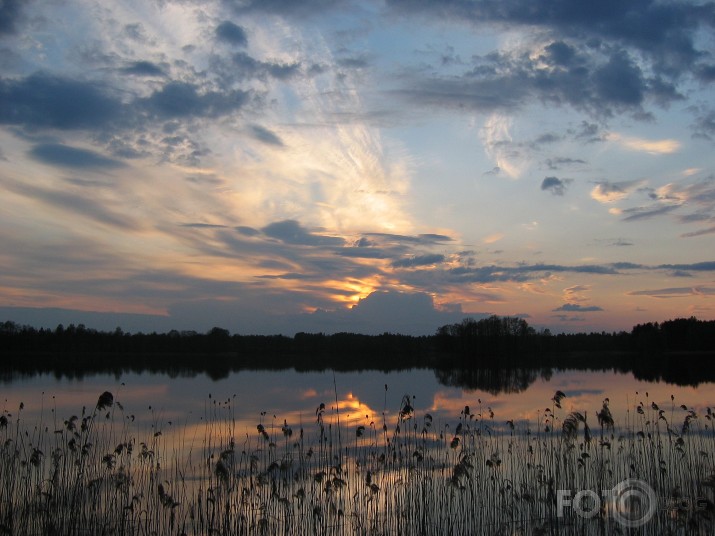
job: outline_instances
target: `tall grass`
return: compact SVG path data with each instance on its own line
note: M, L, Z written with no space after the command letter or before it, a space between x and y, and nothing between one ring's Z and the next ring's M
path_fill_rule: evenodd
M715 442L710 408L702 416L672 400L669 408L660 408L646 398L627 409L624 423L614 423L608 398L601 407L566 413L560 406L565 394L557 392L535 421L526 424L500 420L489 408L466 406L450 423L438 422L428 413L417 414L414 399L406 394L392 419L367 416L362 423L340 419L336 407L318 406L310 423L290 423L261 414L254 430L237 430L234 399L208 402L200 432L187 424L164 424L154 415L152 428L141 430L110 393L102 393L94 407L60 420L53 408L36 423L25 423L22 406L14 413L5 411L0 418L0 534L23 535L333 535L612 534L712 534L715 529L713 498ZM613 519L612 504L605 500L591 518L578 516L573 505L559 508L559 496L575 497L584 489L599 495L627 478L639 478L652 487L659 500L656 515L640 528L628 529Z

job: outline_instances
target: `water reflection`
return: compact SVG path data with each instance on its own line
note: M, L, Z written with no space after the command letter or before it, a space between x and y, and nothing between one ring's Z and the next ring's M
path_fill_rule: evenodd
M101 374L80 379L57 378L48 374L14 380L0 389L0 402L3 412L13 414L24 404L22 416L26 423L41 420L50 427L87 408L91 411L100 392L110 391L121 404L126 417L148 432L199 424L215 412L223 412L235 428L238 435L253 436L259 422L278 432L285 423L295 430L313 428L319 404L325 404L326 424L340 419L343 426L392 426L397 420L403 397L409 395L417 417L429 413L439 426L456 422L465 406L471 406L480 419L491 419L498 430L508 419L531 429L538 425L556 390L564 391L563 412L586 411L593 418L607 396L616 421L631 418L639 402L648 408L653 403L672 411L674 420L682 413L681 403L701 414L715 405L715 384L707 383L694 387L637 380L633 375L604 371L563 371L516 369L508 371L494 370L446 371L415 370L396 372L346 372L244 371L231 373L226 379L215 381L203 374L192 377L128 373L116 375Z
M510 394L520 393L526 390L540 377L548 381L554 372L550 369L516 368L503 369L497 368L472 368L468 369L437 369L435 374L439 382L443 385L462 388L469 390L479 390L496 396L501 393Z
M564 490L583 483L584 468L592 472L588 479L600 489L611 488L634 470L629 448L603 448L598 440L584 448L583 429L575 444L562 443L560 425L573 410L590 415L591 428L601 440L594 415L608 396L616 425L630 430L630 446L649 449L641 458L648 462L660 455L660 445L645 439L659 422L658 408L665 412L668 428L695 412L698 416L684 442L666 441L666 459L680 463L661 491L665 496L711 462L712 436L693 433L711 426L707 408L715 405L715 385L681 386L637 380L633 375L610 372L513 370L508 373L496 369L469 374L415 370L400 372L348 372L242 371L216 382L204 374L191 378L154 374L97 375L75 380L47 375L20 379L1 387L2 415L9 420L0 432L3 445L7 434L22 452L20 464L4 474L41 474L28 497L34 497L37 489L48 491L53 460L78 458L71 416L94 415L89 474L77 489L87 492L89 506L107 490L120 494L134 486L117 504L110 494L101 515L119 512L117 524L128 517L154 506L156 515L146 517L167 523L167 511L187 512L198 503L213 517L216 505L241 520L245 512L251 523L275 521L270 533L294 534L293 521L334 523L334 534L348 534L353 519L375 518L385 528L399 510L437 519L437 533L449 533L455 506L480 529L462 533L493 531L516 503L527 520L543 520L553 504L547 485L553 475L572 475L559 481ZM512 483L526 479L532 484L515 503L509 500ZM703 452L696 468L677 449L684 443L692 444L692 452ZM114 406L96 412L97 396L106 391L113 393ZM609 480L602 484L599 459L608 461ZM73 512L73 492L59 511ZM63 453L42 464L42 452ZM565 393L557 409L553 400L555 390ZM320 530L302 530L306 533L327 533L323 524ZM133 457L116 445L134 448ZM546 422L557 433L544 433ZM68 482L81 482L73 472Z

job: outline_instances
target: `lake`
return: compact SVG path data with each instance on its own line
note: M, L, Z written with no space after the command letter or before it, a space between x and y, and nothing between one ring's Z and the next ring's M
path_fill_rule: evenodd
M84 534L108 532L132 534L436 534L522 533L605 534L621 528L643 527L658 533L710 534L714 526L715 445L710 408L715 406L715 385L682 386L636 380L631 374L585 371L419 371L353 372L239 371L221 379L153 374L102 374L76 378L6 376L0 387L4 422L0 424L0 529L15 534ZM615 424L601 426L605 399Z
M23 403L25 422L30 422L54 408L58 419L81 413L83 405L91 410L102 392L109 390L122 405L126 414L135 416L137 424L166 428L169 423L196 424L213 406L232 400L232 417L239 431L253 435L259 422L308 426L315 421L315 410L322 402L329 411L337 406L342 418L356 425L374 422L382 426L383 416L390 425L399 412L402 398L408 394L417 414L430 413L436 421L446 424L458 419L465 406L487 418L491 409L495 425L503 425L507 420L533 427L552 401L555 391L562 391L566 396L562 402L563 411L587 412L593 419L607 397L616 422L627 418L626 410L633 411L640 401L649 408L654 401L661 408L678 408L683 404L701 414L709 407L715 407L715 383L703 383L696 387L636 380L631 374L605 371L556 371L545 374L534 371L522 371L522 376L484 381L485 389L472 389L443 385L433 370L418 369L392 372L365 371L351 372L242 371L230 373L225 379L213 380L202 374L191 377L144 373L131 373L118 375L102 374L77 378L58 378L49 374L8 379L0 386L0 398L3 410L12 413Z

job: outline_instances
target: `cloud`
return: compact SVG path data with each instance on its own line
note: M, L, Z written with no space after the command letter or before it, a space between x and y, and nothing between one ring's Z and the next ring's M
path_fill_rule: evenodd
M294 245L319 246L341 246L346 242L343 238L332 236L326 236L312 233L305 228L298 222L294 220L286 220L272 223L262 228L262 231L266 236L277 239L285 243Z
M83 218L87 218L115 228L127 231L136 231L141 228L131 217L118 213L106 206L102 202L84 194L78 189L69 190L65 189L61 190L40 187L8 180L2 182L4 187L18 194L50 207L58 208L71 214ZM64 253L70 255L70 251L65 249ZM57 264L53 261L52 266Z
M575 285L570 287L563 289L563 297L564 301L568 303L581 302L587 301L587 298L583 294L591 290L591 285Z
M522 282L542 278L544 274L559 273L580 273L604 275L612 275L620 272L612 265L577 265L573 266L550 264L522 264L514 266L504 266L492 265L479 267L465 266L450 268L447 272L449 279L463 283L484 283L504 281Z
M246 47L249 44L245 30L241 27L230 21L224 21L218 25L216 29L216 37L220 40L236 46Z
M557 319L560 322L566 323L567 322L582 322L586 320L586 318L584 317L579 316L559 315L552 315L552 319L553 318Z
M408 243L421 244L425 245L453 241L453 238L445 235L437 234L400 235L388 233L364 233L364 237L368 237L378 240L383 243Z
M567 0L545 0L536 8L531 0L503 0L499 2L480 0L465 2L458 0L427 0L417 3L406 0L388 0L387 5L405 15L423 15L434 18L460 21L477 26L488 24L506 24L540 28L564 39L572 39L598 46L599 40L618 44L636 49L651 62L655 71L673 76L692 68L703 54L695 46L698 28L712 26L715 19L715 6L709 4L697 5L687 2L662 3L655 0L641 0L626 3L611 1L603 3L574 5ZM553 58L567 65L573 63L573 56L566 47L561 46L552 50Z
M634 221L652 218L658 216L669 213L678 208L678 205L654 205L656 206L644 207L636 207L622 210L620 213L626 216L622 219L625 221Z
M281 80L286 80L298 74L300 70L300 62L288 63L266 62L255 59L242 51L233 55L231 59L231 63L234 70L230 74L237 79L250 79L255 78L260 79L273 78Z
M569 184L573 182L573 179L560 179L551 175L550 177L545 177L541 185L541 190L546 191L550 191L554 195L563 196Z
M251 135L256 139L268 145L279 147L283 147L284 144L280 137L270 130L266 128L259 125L252 125L250 128Z
M141 105L152 115L163 119L186 118L194 116L199 116L213 118L234 112L242 107L247 103L249 96L247 92L240 90L234 90L224 93L211 91L199 92L199 88L192 83L173 81L167 84L142 101Z
M559 307L551 310L554 312L578 312L582 313L587 312L594 312L603 311L602 307L594 306L583 306L579 304L567 303Z
M259 235L260 231L251 227L245 226L239 226L235 228L239 233L245 236L250 236L248 237Z
M337 63L340 67L351 69L363 69L369 67L370 63L368 58L363 55L363 56L343 58L338 60Z
M694 127L696 137L698 137L711 140L715 134L715 110L706 110L708 111L702 112L696 117Z
M628 181L612 182L605 180L597 183L591 192L591 196L593 199L602 203L612 203L623 199L629 195L635 189L642 184L642 181Z
M58 144L48 144L35 145L30 151L29 155L36 160L45 164L77 169L108 169L124 167L124 163L120 161L112 159L90 150L84 149Z
M290 17L306 17L322 15L330 11L348 7L352 4L346 0L306 0L299 2L291 0L223 0L226 5L232 8L236 12L240 14L244 14L256 12L261 13L270 13Z
M548 105L568 105L598 118L610 117L622 112L629 112L638 117L644 116L643 106L650 95L650 83L629 53L621 49L600 56L589 52L585 44L579 66L569 69L552 67L544 69L539 63L545 58L531 58L520 51L495 53L476 59L472 69L464 72L461 76L432 74L426 75L418 71L403 77L407 84L391 93L422 105L460 109L466 108L481 112L512 113L531 102L538 101Z
M425 255L418 255L396 260L392 262L392 268L411 268L438 264L444 262L446 256L439 254L427 254Z
M619 50L610 56L607 63L597 68L593 73L595 90L596 95L605 102L612 103L617 106L621 105L625 107L639 107L644 100L645 84L642 72L638 66L625 51Z
M699 286L695 287L681 287L657 289L634 291L628 292L627 295L634 296L646 296L663 299L696 296L710 296L715 295L715 288L706 286Z
M26 0L3 0L0 4L0 35L7 34L12 34L16 32L16 24L20 17L23 5L28 2Z
M550 106L568 105L603 120L626 112L639 119L653 118L645 109L650 104L662 106L685 99L681 90L689 77L701 77L710 70L699 62L710 54L706 47L698 48L705 41L700 38L700 31L709 31L715 24L715 6L709 4L697 6L687 2L662 3L657 0L640 0L619 5L614 1L600 7L579 5L578 10L565 0L548 0L535 6L530 0L504 0L497 2L486 0L425 0L417 3L406 0L387 0L388 8L401 16L420 17L424 20L458 22L481 29L498 27L521 30L522 39L512 41L503 49L474 59L471 66L458 75L453 70L443 76L427 70L413 73L414 78L403 77L408 83L396 92L408 99L427 105L457 109L467 108L484 112L515 110L532 102L541 102ZM639 150L672 152L673 146L649 145Z
M119 119L124 108L120 100L109 95L101 85L89 82L77 81L44 73L37 73L25 78L0 80L0 124L10 124L28 127L46 127L64 130L81 129L100 129Z
M310 313L293 312L286 314L277 314L272 311L285 309L285 300L292 304L302 301L302 293L276 294L256 289L245 288L240 294L241 298L221 301L207 300L196 302L177 302L169 308L170 317L163 324L177 328L206 330L214 326L221 326L239 333L275 334L280 333L291 336L298 332L316 333L320 332L328 334L343 332L350 332L377 335L387 332L414 335L432 335L439 326L461 321L465 315L458 304L453 304L449 311L437 310L431 295L420 292L375 291L362 298L351 308L330 309L320 308ZM487 317L487 313L475 313L468 316L476 318ZM196 316L201 319L197 325Z
M483 244L493 244L497 242L498 242L504 238L504 233L498 232L487 236L482 239Z
M707 228L706 228L696 231L694 231L682 234L681 237L687 238L691 238L710 234L715 234L715 226Z
M127 66L122 69L122 73L138 76L157 77L162 77L166 75L163 69L155 63L148 61L136 61Z
M562 157L548 158L545 163L546 163L550 170L554 170L559 169L564 166L583 165L587 164L586 160Z
M606 140L615 142L627 149L642 152L646 152L652 154L671 154L677 152L680 148L682 144L678 141L673 139L653 140L649 140L640 138L623 136L616 133L610 133L606 136Z
M715 271L715 261L707 261L703 262L694 263L686 264L662 264L657 266L658 269L678 270L691 271Z

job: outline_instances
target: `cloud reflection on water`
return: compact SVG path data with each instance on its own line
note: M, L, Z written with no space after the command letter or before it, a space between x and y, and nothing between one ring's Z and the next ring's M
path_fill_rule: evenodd
M593 426L604 399L608 396L616 424L634 416L636 406L640 401L648 409L655 402L676 423L686 415L679 405L684 404L703 415L708 407L715 407L715 385L710 383L694 387L637 381L629 374L578 371L556 372L536 378L525 390L510 392L472 390L440 384L431 370L417 370L385 373L376 371L341 373L322 372L299 373L291 371L243 371L214 382L204 375L171 378L165 375L127 374L121 376L99 375L77 380L60 379L47 375L17 380L3 386L2 401L4 411L15 414L21 402L26 406L21 414L25 424L41 421L46 426L80 413L84 405L91 412L99 394L105 390L111 391L122 405L125 419L133 417L139 430L168 432L172 429L186 428L181 432L187 436L201 433L200 428L208 420L229 420L236 437L255 437L257 424L262 423L277 435L285 422L297 434L302 427L307 435L316 432L316 410L321 403L325 404L324 423L335 426L340 417L341 427L374 426L379 430L385 423L391 431L398 421L402 398L408 394L415 409L415 422L421 422L426 412L432 415L435 426L456 425L465 406L469 406L474 420L483 420L496 430L503 429L507 419L522 423L532 431L543 418L546 408L552 408L551 398L557 389L567 394L559 414L562 418L570 411L586 411ZM339 412L335 411L336 394Z

